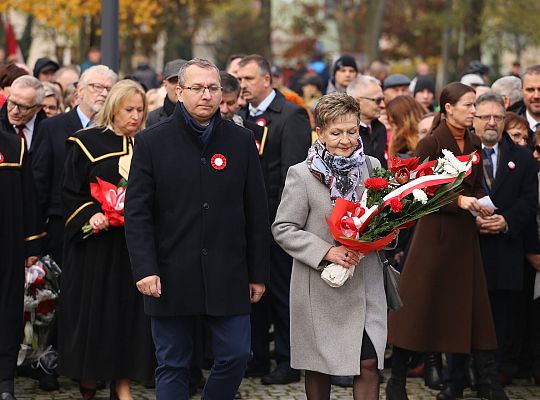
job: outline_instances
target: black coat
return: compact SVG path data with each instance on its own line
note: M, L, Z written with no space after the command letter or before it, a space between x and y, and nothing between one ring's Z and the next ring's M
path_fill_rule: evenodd
M497 209L494 213L503 215L508 225L508 232L494 235L488 234L480 235L480 241L484 266L489 290L521 290L523 285L523 265L525 253L524 246L524 235L529 224L535 220L538 201L538 190L537 167L536 162L528 150L514 144L505 133L499 143L500 154L495 176L489 195ZM509 163L514 163L514 169L510 168Z
M25 144L18 136L0 131L0 207L0 319L2 323L2 331L0 338L0 380L12 379L19 349L23 323L23 307L25 270L24 266L25 256L40 255L44 233L41 224L32 175Z
M385 126L377 118L371 122L371 132L370 134L368 128L361 125L360 128L360 135L364 148L365 154L376 158L380 161L382 168L387 168L387 161L385 155L387 147L387 132Z
M269 224L264 185L257 151L251 132L217 116L209 142L205 146L197 134L188 127L179 104L171 117L138 134L131 166L125 208L125 231L135 282L150 275L160 275L162 291L161 298L145 297L145 312L152 316L197 315L227 316L250 313L249 283L265 283L268 272ZM226 157L226 167L219 171L212 166L211 158L218 153Z
M38 199L43 211L45 217L54 216L62 216L63 212L61 199L62 193L62 183L65 157L66 155L66 139L82 128L82 124L75 108L67 113L46 119L40 126L40 133L38 138L33 144L34 150L32 158L32 162L34 177L36 184Z
M308 150L311 145L311 129L307 112L301 107L287 100L280 92L276 90L276 96L267 109L262 115L251 118L247 107L241 110L241 116L248 120L254 121L264 119L268 128L268 134L261 162L268 198L269 213L271 222L274 220L281 197L287 173L289 167L306 159Z
M31 144L29 150L29 155L32 156L36 145L36 140L39 140L40 130L40 125L42 121L48 119L46 114L42 109L37 113L36 117ZM9 133L14 134L18 136L18 132L9 121L7 109L7 101L0 110L0 130Z

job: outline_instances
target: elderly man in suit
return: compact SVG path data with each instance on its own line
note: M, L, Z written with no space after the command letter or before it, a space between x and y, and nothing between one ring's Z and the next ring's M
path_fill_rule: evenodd
M499 349L497 356L499 371L503 376L511 376L517 372L513 362L518 354L513 354L517 339L515 327L520 323L516 318L519 313L521 295L523 290L525 253L524 244L524 234L529 223L535 219L538 198L537 165L529 150L515 144L504 130L505 106L503 97L493 92L489 92L480 96L476 102L476 113L474 123L475 130L482 142L483 154L484 186L492 202L497 208L494 214L488 217L475 217L480 234L480 243Z
M35 149L32 159L32 164L39 202L42 208L42 212L47 221L47 231L49 235L49 242L47 252L51 254L55 261L60 265L62 261L63 227L63 214L61 200L62 180L65 156L65 141L78 130L90 126L94 117L101 108L112 86L117 80L116 73L103 64L87 69L82 75L78 84L77 93L79 105L68 112L51 118L44 121L40 128L40 134L35 143Z
M250 304L259 301L264 292L268 270L267 263L269 228L263 179L253 136L250 131L221 118L219 109L222 93L219 71L215 65L203 59L194 59L184 64L179 70L177 92L178 102L171 117L137 135L125 204L125 230L134 279L140 292L145 295L145 312L150 315L158 365L156 372L156 393L159 400L187 400L189 393L189 366L193 350L192 335L195 320L202 315L211 330L214 364L203 393L203 399L233 399L242 380L250 353Z
M240 82L242 96L249 104L239 112L242 117L259 125L269 127L263 156L261 160L267 193L267 199L271 223L274 221L287 173L289 167L306 159L311 142L311 130L306 110L286 100L282 94L273 88L269 61L259 55L249 55L240 60L237 78ZM262 384L284 384L300 380L299 372L290 368L289 288L292 265L292 258L272 239L270 249L270 260L271 266L268 287L269 296L252 311L252 331L253 359L248 370L247 376L263 376ZM275 354L278 366L276 370L269 374L269 317L270 313L274 327Z
M27 149L32 155L38 141L40 125L43 120L47 118L46 114L42 110L41 103L45 95L45 90L42 83L36 78L28 75L23 75L12 82L10 93L6 102L0 111L0 129L19 136L25 140Z

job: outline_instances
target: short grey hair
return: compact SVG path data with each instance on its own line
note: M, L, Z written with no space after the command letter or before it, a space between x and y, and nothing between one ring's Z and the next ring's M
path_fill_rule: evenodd
M491 85L491 90L500 95L508 97L511 105L521 100L523 96L522 93L522 83L520 78L513 76L506 76L498 79Z
M220 71L215 64L205 59L195 58L187 62L182 65L178 73L178 85L181 86L185 83L186 79L186 71L188 67L193 66L197 66L201 68L206 69L214 70L218 76L218 80L219 79L221 83Z
M113 86L118 80L118 76L113 70L108 67L104 65L97 65L91 67L84 71L80 77L79 81L78 86L87 86L89 80L91 76L97 76L95 75L106 77L111 79Z
M366 88L370 85L376 85L381 87L381 82L377 78L367 75L358 75L348 86L346 90L347 94L353 97L357 96L359 91Z
M28 87L34 89L36 92L36 97L33 105L39 105L43 100L45 96L45 89L41 81L34 77L29 75L24 75L14 80L11 86L12 90L17 87Z
M501 105L504 111L505 109L505 105L503 97L499 94L496 93L492 91L488 91L477 98L475 105L478 108L481 104L489 102L497 103Z

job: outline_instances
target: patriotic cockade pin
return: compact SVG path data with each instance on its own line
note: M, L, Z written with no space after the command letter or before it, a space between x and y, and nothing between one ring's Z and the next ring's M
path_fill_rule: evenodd
M214 169L218 170L222 170L226 167L227 163L227 161L224 155L218 153L218 154L213 155L211 159L211 164Z
M0 153L0 164L4 162L4 157L2 153Z
M479 163L480 161L480 157L478 153L478 152L475 151L472 155L472 161L473 165L475 165Z
M255 121L256 124L263 127L266 126L267 122L264 118L260 118Z

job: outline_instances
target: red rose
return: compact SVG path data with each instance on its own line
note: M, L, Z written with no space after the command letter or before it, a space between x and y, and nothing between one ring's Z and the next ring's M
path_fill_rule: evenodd
M394 173L394 177L397 183L401 185L406 184L410 179L410 171L409 169L405 167L401 167Z
M416 170L416 178L422 177L423 176L434 175L434 172L432 167L427 166L424 164L423 164L424 166Z
M368 178L368 179L364 181L364 186L368 189L376 191L379 191L388 187L389 183L386 179L378 177L374 177L372 178Z
M394 198L390 200L390 207L392 212L397 213L401 212L403 208L403 206L401 202L396 198Z
M429 197L433 197L438 189L439 189L441 185L435 185L427 187L424 190Z
M418 167L419 159L417 157L401 159L394 156L391 161L391 168L390 170L395 173L396 173L403 168L405 168L410 171L411 171Z

